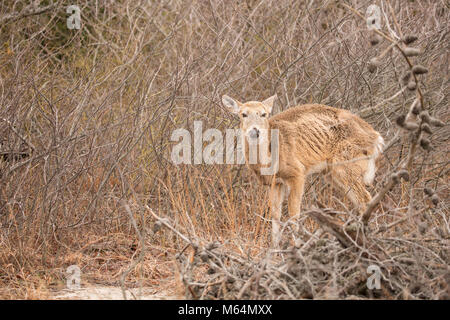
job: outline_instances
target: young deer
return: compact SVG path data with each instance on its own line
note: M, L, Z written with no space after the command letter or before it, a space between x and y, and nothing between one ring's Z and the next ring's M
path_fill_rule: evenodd
M382 151L384 141L380 134L361 118L345 110L318 104L308 104L294 107L269 118L276 95L261 102L253 101L242 103L225 95L221 98L223 103L231 112L239 114L246 163L257 176L263 184L271 186L269 195L272 220L272 239L273 245L278 246L282 203L286 194L288 194L288 211L291 218L299 217L306 176L310 174L326 171L337 185L346 195L360 212L364 210L371 197L365 186L373 182L376 170L375 161ZM262 132L267 132L266 137L271 137L270 132L278 128L278 171L272 175L261 175L262 164L248 162L249 145L257 141L258 147L267 149L266 153L270 155L271 142L260 138Z

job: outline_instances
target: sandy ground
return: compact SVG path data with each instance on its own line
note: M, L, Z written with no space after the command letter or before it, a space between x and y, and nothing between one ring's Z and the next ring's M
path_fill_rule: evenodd
M119 287L93 286L95 287L88 287L70 290L66 289L56 292L52 297L52 299L61 300L124 300L122 289ZM180 298L150 287L143 287L142 289L138 288L128 289L126 291L126 299L133 300L163 300L178 299Z

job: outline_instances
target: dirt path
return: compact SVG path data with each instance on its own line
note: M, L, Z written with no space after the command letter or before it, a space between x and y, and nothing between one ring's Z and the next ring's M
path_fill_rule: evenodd
M71 290L66 289L56 292L52 297L52 299L61 300L122 300L124 299L121 287L92 286L94 287L89 287ZM132 300L138 299L143 300L162 300L179 299L180 297L175 296L163 291L150 287L143 287L142 289L138 288L128 289L126 291L126 298Z

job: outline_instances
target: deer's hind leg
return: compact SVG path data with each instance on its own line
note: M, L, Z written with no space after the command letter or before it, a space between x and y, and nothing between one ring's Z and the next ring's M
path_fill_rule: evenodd
M367 191L364 179L365 168L367 164L363 162L354 162L348 163L348 162L342 165L334 164L331 168L331 177L333 181L344 193L358 210L361 213L365 211L367 204L371 199L371 194Z

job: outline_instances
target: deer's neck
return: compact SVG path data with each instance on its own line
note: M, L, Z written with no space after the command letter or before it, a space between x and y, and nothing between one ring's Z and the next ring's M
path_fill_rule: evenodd
M257 141L250 143L244 135L242 136L245 153L245 159L247 164L255 173L259 174L262 167L270 167L273 161L272 156L272 131L269 127L269 129L259 137Z

